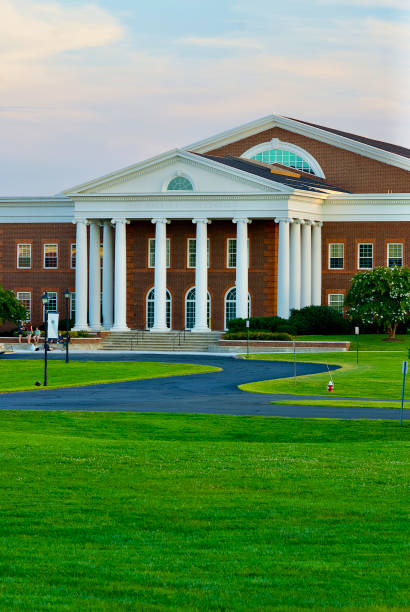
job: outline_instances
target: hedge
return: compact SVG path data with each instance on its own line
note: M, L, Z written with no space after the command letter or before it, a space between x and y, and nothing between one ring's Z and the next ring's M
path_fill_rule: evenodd
M287 341L291 341L292 337L290 334L282 332L251 331L249 331L249 340L266 340ZM230 340L247 340L247 333L243 331L237 331L235 332L229 332L224 335L223 339Z

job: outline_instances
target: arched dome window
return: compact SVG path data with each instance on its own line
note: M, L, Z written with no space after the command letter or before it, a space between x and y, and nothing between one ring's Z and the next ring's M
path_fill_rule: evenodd
M185 328L188 330L192 329L195 325L196 317L196 305L195 301L196 293L195 286L187 292L185 300ZM211 319L211 300L209 292L207 294L207 319L208 327L210 327Z
M225 295L225 323L224 328L227 329L227 324L229 320L236 318L236 287L232 287ZM251 315L251 298L248 292L248 317L252 316Z
M146 328L151 329L154 324L154 314L155 304L154 300L155 294L155 290L153 287L148 293L146 297ZM166 324L168 328L171 328L172 316L172 300L171 295L168 289L166 291Z
M258 153L249 159L261 161L268 164L279 164L305 172L312 174L316 173L307 161L306 161L300 156L295 153L281 149L268 149L259 153Z
M167 190L180 190L191 191L193 190L193 186L190 180L185 177L181 176L178 176L174 178L168 183Z

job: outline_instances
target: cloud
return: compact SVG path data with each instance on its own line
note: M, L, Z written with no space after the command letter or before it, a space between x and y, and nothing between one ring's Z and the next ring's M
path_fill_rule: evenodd
M68 7L56 2L42 3L35 3L23 0L16 3L9 0L0 0L0 58L4 68L4 64L24 61L30 63L66 52L75 51L103 46L119 40L123 35L123 28L112 16L97 6L90 4L74 7Z

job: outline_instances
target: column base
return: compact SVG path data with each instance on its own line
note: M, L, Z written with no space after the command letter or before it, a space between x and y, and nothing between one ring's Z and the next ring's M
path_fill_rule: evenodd
M98 332L103 330L103 326L100 324L95 324L90 323L89 327L91 331L93 331Z
M88 332L91 331L90 327L86 324L78 324L73 327L71 331L76 332L80 331L84 331Z
M106 331L111 330L111 329L113 326L113 322L109 322L111 323L103 324L101 330L104 331L104 330Z
M153 327L148 331L155 333L155 332L159 333L163 333L170 332L170 328L166 327L167 326L162 327L156 326L158 327Z
M205 326L201 327L202 326L195 326L191 329L191 333L209 333L212 331L209 327Z
M111 327L109 331L114 332L126 332L130 331L130 327L129 329L125 324L124 326L118 325L113 325L115 326Z

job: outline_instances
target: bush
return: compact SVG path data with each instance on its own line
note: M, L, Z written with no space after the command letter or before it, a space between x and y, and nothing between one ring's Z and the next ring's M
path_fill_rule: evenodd
M249 333L249 340L268 340L287 341L291 341L292 337L290 334L282 332L251 331ZM247 340L247 335L246 331L237 331L235 332L229 332L224 335L224 339L231 340Z
M291 323L287 320L276 316L270 317L252 317L249 319L250 323L249 331L254 331L277 332L282 332L290 334L294 334L294 329ZM229 333L233 332L246 331L246 320L241 318L237 318L228 321L227 325Z
M308 306L298 310L292 309L289 321L290 325L295 329L296 334L300 335L317 334L343 334L352 332L351 325L344 317L333 308L326 306Z

